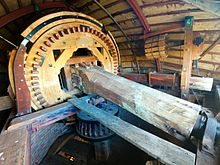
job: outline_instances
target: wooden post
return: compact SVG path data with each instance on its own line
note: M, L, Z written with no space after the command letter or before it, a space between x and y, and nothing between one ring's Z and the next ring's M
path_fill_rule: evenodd
M83 68L79 68L79 74L83 81L83 85L86 93L95 93L113 102L127 110L137 116L151 124L176 137L180 134L185 137L189 137L196 121L198 114L201 109L201 106L192 103L148 87L110 73L98 68L91 68L87 69Z
M185 34L184 45L183 62L182 70L181 75L181 97L187 99L189 92L189 84L191 75L192 67L192 63L193 41L193 35L192 26L186 26L185 24ZM185 22L187 22L189 20L186 18ZM193 22L192 23L193 25Z
M161 72L162 70L160 60L160 58L156 58L155 60L156 64L156 68L157 72Z

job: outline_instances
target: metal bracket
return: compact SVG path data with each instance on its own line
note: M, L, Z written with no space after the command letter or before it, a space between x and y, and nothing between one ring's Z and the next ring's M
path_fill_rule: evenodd
M205 165L210 164L215 165L217 160L216 159L217 154L214 147L216 135L217 127L218 122L217 121L214 117L211 111L206 110L201 112L201 115L206 118L206 125L204 131L203 137L201 141L198 141L197 152L196 165Z

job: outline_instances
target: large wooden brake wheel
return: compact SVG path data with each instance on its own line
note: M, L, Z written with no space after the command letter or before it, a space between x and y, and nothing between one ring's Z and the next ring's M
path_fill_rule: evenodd
M72 76L75 68L80 65L98 65L110 72L117 74L119 59L119 52L115 41L110 33L106 31L103 25L96 20L84 14L72 12L59 12L45 16L31 24L21 35L25 38L21 44L27 47L26 53L24 59L24 66L25 78L31 97L31 107L37 110L56 104L65 100L75 94L76 90L74 84L74 76Z

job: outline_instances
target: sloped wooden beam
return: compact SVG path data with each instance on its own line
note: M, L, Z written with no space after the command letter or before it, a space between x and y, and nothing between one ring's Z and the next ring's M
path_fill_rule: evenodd
M100 68L79 68L79 75L82 79L84 85L85 93L95 93L113 102L137 116L149 123L166 132L178 138L178 133L185 137L189 137L193 128L199 112L203 108L200 106L186 101L167 94L143 85L142 85L105 71Z
M141 8L136 1L137 0L127 0L127 1L131 7L132 8L139 19L141 24L143 25L145 32L146 33L151 31L150 28L150 26Z
M21 129L21 128L31 126L31 128L36 130L37 129L41 128L54 123L61 120L73 115L78 112L78 109L74 107L70 104L66 102L59 104L42 110L32 113L22 116L16 118L11 121L10 125L7 130L9 131Z
M156 159L159 159L162 163L172 165L194 165L195 161L195 154L165 140L145 131L129 123L122 120L118 117L111 115L108 113L104 111L100 111L100 109L92 105L81 99L75 98L71 99L67 101L72 104L76 107L83 111L84 111L93 117L101 123L129 142Z
M220 43L220 37L219 37L213 42L214 43L210 45L200 56L199 60L200 60L212 50L216 45Z
M157 35L169 32L174 30L179 29L183 27L183 24L181 23L178 24L167 28L161 30L148 33L144 35L144 39L145 38Z
M0 28L13 21L21 17L34 12L34 8L33 5L28 6L24 7L23 7L13 11L8 14L1 17L0 18ZM66 7L65 3L63 2L46 2L42 4L40 4L40 9L43 10L51 8L62 8Z
M215 15L220 16L220 7L219 3L215 3L213 0L213 2L205 0L181 0L187 3L191 4L201 9L202 10L209 12Z

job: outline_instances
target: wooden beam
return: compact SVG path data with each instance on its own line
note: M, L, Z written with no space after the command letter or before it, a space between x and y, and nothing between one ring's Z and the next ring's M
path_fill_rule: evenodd
M61 104L54 106L29 114L16 118L11 121L10 125L7 130L13 130L18 129L23 127L32 126L33 129L38 129L45 126L49 125L70 116L74 115L78 110L79 109L74 108L71 104L67 103L61 103Z
M10 109L14 107L15 105L11 98L8 96L3 96L1 97L0 98L0 111L2 111Z
M66 64L68 65L77 64L84 62L93 62L97 61L97 58L94 56L81 56L79 57L73 57L68 60Z
M146 34L147 33L151 31L150 29L150 26L147 20L147 19L144 14L141 8L136 1L137 0L127 0L127 1L131 7L132 8L139 19L140 22L143 26Z
M28 5L30 6L26 6L13 11L8 14L4 16L0 17L0 28L13 21L21 17L29 14L34 12L34 8L33 5ZM66 7L64 2L47 2L40 4L40 9L43 10L51 8L62 8Z
M0 0L0 3L4 9L6 13L9 13L10 11L8 6L5 1L6 0Z
M160 2L155 1L154 3L148 3L141 5L141 8L156 7L166 6L171 5L178 5L176 4L184 5L184 2L182 2L178 0L168 0L166 1L158 1Z
M105 71L100 68L93 68L87 69L83 68L79 68L79 74L82 78L84 87L86 93L95 93L111 101L124 108L130 112L151 124L172 135L178 137L178 133L185 137L189 137L193 128L199 112L201 110L201 106L192 103L175 97L151 88L134 82L110 73ZM178 132L177 134L174 132Z
M184 164L190 165L194 165L195 161L195 154L192 153L182 148L160 138L139 128L129 123L122 120L118 117L111 115L105 111L101 111L96 107L90 104L89 105L86 101L76 98L74 98L67 101L73 104L73 105L81 110L86 112L97 120L104 125L129 142L148 154L156 159L160 160L162 163L172 165L186 165Z
M200 60L206 55L218 44L219 44L220 40L220 35L206 50L201 54L199 60Z
M196 0L181 0L187 3L191 4L201 9L202 10L209 12L215 15L220 16L220 7L219 3L212 2L212 1Z
M124 0L117 0L113 2L102 6L107 9L113 6L115 6L119 4L124 2ZM96 11L97 12L101 10L102 9L98 8L96 9L91 11L91 12L85 14L89 15L93 15ZM90 2L89 2L87 3L79 8L79 10L81 10L86 7L90 5L88 3L92 3Z
M213 82L213 78L197 77L191 77L190 79L189 88L192 89L200 90L205 91L210 91L212 90Z
M193 35L192 26L190 27L185 27L184 51L183 54L183 64L181 74L181 97L183 98L187 98L189 93L189 84L191 75L192 67L193 53Z
M21 0L17 0L18 7L21 8L22 6L22 1Z
M168 27L168 28L153 32L145 34L144 36L145 38L157 35L169 32L180 28L183 28L183 24L181 23L178 24L170 27Z
M155 60L156 66L156 70L157 72L161 72L162 70L160 59L161 58L156 58Z

